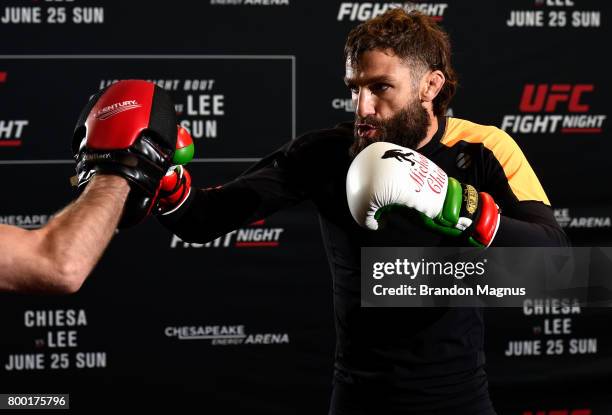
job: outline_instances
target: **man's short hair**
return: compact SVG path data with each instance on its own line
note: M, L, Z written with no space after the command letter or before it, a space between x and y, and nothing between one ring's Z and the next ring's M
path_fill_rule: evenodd
M401 8L393 8L379 16L365 22L352 29L348 36L345 46L344 53L345 61L349 61L351 65L358 67L360 58L364 52L372 50L390 50L398 57L405 60L412 70L413 74L413 82L417 82L426 70L440 70L447 80L433 102L433 111L435 115L440 116L444 115L457 87L457 78L450 59L450 45L448 34L429 17L418 11L407 12Z

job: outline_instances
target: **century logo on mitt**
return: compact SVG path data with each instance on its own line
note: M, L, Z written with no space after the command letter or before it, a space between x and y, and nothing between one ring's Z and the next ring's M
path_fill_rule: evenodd
M110 105L104 107L96 113L94 114L94 118L101 120L105 120L110 118L119 113L134 109L142 107L136 100L127 100Z

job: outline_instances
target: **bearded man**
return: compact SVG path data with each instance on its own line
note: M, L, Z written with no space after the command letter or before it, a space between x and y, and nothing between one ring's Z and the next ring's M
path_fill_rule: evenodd
M319 211L323 239L332 272L337 341L330 414L495 414L489 395L484 367L482 310L473 308L360 308L360 248L364 246L554 246L567 244L566 236L556 222L548 198L523 153L511 137L499 129L444 115L458 83L450 61L450 45L446 33L424 14L393 9L351 30L344 51L346 65L345 80L356 106L356 121L302 135L264 158L233 181L217 188L201 189L191 187L179 204L168 203L159 221L184 240L203 243L309 198ZM384 191L371 188L371 194L354 193L350 177L369 177L384 170L387 163L403 163L417 174L434 174L449 179L442 196L424 192L403 192L402 185L411 186L411 174L389 178L394 184ZM413 220L394 209L398 204L426 220Z

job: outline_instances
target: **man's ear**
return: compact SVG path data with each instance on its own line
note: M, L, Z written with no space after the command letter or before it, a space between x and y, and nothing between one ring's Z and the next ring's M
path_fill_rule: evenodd
M445 78L443 73L439 70L434 70L425 74L421 82L420 96L421 102L432 102L438 94L443 86L445 82Z

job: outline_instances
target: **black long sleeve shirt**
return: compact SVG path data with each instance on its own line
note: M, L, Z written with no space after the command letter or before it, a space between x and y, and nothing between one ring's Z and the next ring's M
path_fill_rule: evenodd
M368 391L378 390L393 391L386 400L391 408L451 408L472 397L486 394L486 383L477 374L484 363L482 310L472 308L408 309L360 308L360 247L368 246L457 246L457 239L442 236L408 221L390 220L383 229L372 231L360 227L351 217L346 198L346 174L352 160L348 150L353 141L353 124L345 123L331 129L308 133L288 143L257 163L232 182L216 189L193 189L188 201L177 211L160 219L167 228L186 241L207 242L239 227L307 199L312 200L319 211L322 235L332 273L337 337L335 382L343 385L368 386ZM418 151L441 167L448 176L490 193L503 212L493 246L562 246L568 244L565 234L555 220L547 198L535 174L518 146L506 133L494 127L478 125L464 120L440 117L438 130L432 140Z

